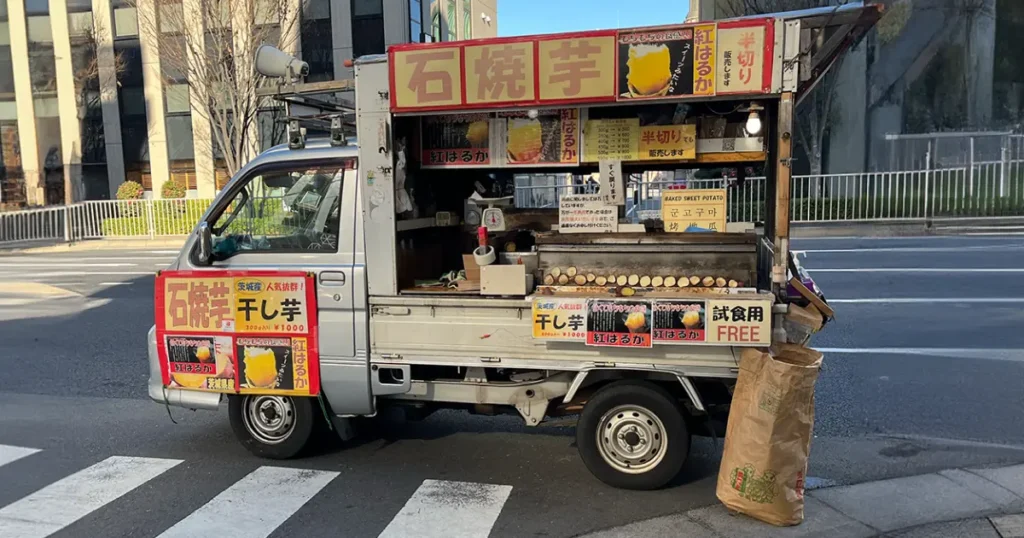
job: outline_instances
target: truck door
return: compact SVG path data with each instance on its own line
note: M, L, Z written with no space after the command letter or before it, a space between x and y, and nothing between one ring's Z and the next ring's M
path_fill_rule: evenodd
M256 270L301 270L316 274L318 303L321 387L336 414L363 414L372 412L365 336L356 337L356 327L365 332L366 321L356 321L355 305L359 305L365 317L366 287L357 276L363 276L360 258L360 275L353 274L356 258L357 178L354 158L256 165L231 185L207 216L205 221L213 233L213 265L195 269ZM194 247L190 261L194 266L196 259Z

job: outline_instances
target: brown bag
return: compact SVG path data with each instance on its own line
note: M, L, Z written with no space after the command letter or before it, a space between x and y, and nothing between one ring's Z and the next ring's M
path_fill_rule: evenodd
M717 497L727 508L778 526L799 524L803 519L804 487L814 416L814 388L823 354L805 347L789 344L777 344L770 352L754 349L743 350L739 373L733 396L717 485Z

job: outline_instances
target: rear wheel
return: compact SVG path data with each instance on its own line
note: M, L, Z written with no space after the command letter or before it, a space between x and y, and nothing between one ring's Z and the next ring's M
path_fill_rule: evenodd
M678 474L687 457L690 446L690 435L680 408L669 393L657 385L640 381L619 381L602 388L587 402L581 414L576 433L578 452L589 470L600 480L615 487L640 490L656 489L665 485Z
M313 435L316 416L314 412L312 398L266 395L241 395L229 397L229 416L233 432L242 444L256 456L273 459L287 459L296 456L306 447Z

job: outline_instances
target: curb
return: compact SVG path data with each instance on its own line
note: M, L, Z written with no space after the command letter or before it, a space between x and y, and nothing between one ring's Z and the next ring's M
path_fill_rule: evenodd
M663 538L668 536L763 537L804 537L939 536L980 536L984 538L1024 538L1024 464L995 468L953 469L927 474L868 482L846 486L835 486L808 491L805 500L805 519L799 526L776 527L743 515L732 515L721 503L585 534L578 538ZM973 528L978 533L963 534L962 528Z

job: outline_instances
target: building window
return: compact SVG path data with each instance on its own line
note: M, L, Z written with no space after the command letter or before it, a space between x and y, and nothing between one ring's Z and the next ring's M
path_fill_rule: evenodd
M333 51L333 39L332 34L330 0L307 0L302 3L301 34L301 45L302 59L310 65L310 73L306 80L312 82L334 80Z
M113 9L114 15L114 36L117 38L124 38L137 37L139 34L137 12L135 8L129 7L122 7Z
M463 0L463 39L472 39L472 17L471 0Z
M409 40L412 42L423 42L422 29L422 7L421 0L409 0L410 26L410 33Z
M442 41L441 22L440 5L438 0L433 0L431 4L431 35L434 42Z
M446 15L447 25L446 32L447 30L447 41L453 41L457 40L457 13L456 0L447 0L447 11Z
M353 56L357 58L361 56L375 54L384 54L385 48L383 10L383 0L352 0L352 7Z

